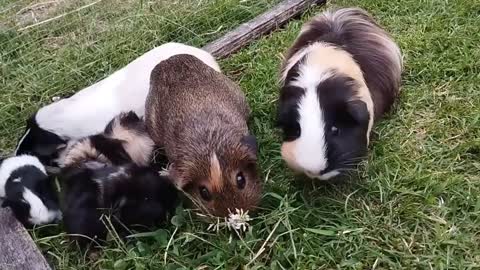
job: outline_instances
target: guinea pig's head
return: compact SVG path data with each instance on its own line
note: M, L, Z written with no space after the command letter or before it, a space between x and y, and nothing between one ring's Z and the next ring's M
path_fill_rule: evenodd
M224 217L238 209L243 209L244 211L253 210L257 205L259 201L262 187L260 181L257 171L257 146L255 137L251 135L247 135L239 139L232 143L232 137L222 141L214 140L217 144L209 149L217 149L213 151L206 151L201 155L196 156L195 160L188 160L181 164L173 164L171 177L181 189L188 193L193 201L203 213L219 217Z
M37 122L34 115L28 119L26 123L26 128L25 132L18 142L15 152L15 155L28 154L33 155L39 158L42 162L42 163L50 165L58 156L60 150L66 146L66 141L56 134L49 131L41 128Z
M58 204L58 200L53 183L53 178L47 176L43 167L36 158L29 156L18 156L2 162L1 172L2 174L9 171L10 173L5 185L5 198L1 207L10 207L17 218L26 226L47 224L61 219L61 214Z
M314 179L327 180L349 173L355 168L366 154L368 143L370 117L366 103L359 98L360 84L350 77L332 72L314 77L303 74L301 69L291 69L281 91L277 122L283 133L283 141L281 149L282 157L289 167Z
M146 168L135 168L131 175L130 187L124 186L129 189L122 191L118 201L118 206L120 213L120 220L127 225L132 225L153 226L165 221L167 214L173 211L177 203L178 191L170 180L165 177L159 175L157 171Z

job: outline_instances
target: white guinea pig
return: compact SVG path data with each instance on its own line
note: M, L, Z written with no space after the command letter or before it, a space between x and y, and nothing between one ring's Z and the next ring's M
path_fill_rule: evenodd
M16 155L25 153L34 155L40 158L43 163L50 165L51 161L57 158L58 150L66 146L66 141L73 139L78 139L100 133L104 130L109 121L121 112L134 111L139 117L143 117L145 108L145 102L150 86L150 74L154 67L160 62L174 55L183 54L189 54L195 56L214 69L220 72L219 66L212 55L201 49L178 43L167 43L151 50L139 57L129 64L106 78L78 92L69 98L63 99L43 107L36 112L27 122L26 130L19 142L16 149Z
M44 167L36 157L27 155L22 155L4 159L0 165L0 196L3 200L2 207L10 207L18 220L22 222L25 226L46 224L61 219L61 213L58 206L58 199L53 184L53 179L48 176Z
M284 159L289 167L312 178L323 180L327 180L351 171L367 153L370 133L374 122L390 109L399 93L402 69L402 56L399 48L389 35L374 20L366 11L358 8L346 8L324 12L305 24L295 42L288 52L282 68L281 78L282 86L279 101L278 116L277 120L284 136L281 152Z

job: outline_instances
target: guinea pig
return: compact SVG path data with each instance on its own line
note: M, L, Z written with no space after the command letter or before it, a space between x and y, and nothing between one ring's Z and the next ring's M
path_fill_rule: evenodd
M103 133L98 134L69 142L67 147L61 152L59 160L56 162L62 167L68 167L77 164L82 164L90 160L100 162L111 165L118 165L132 163L142 166L146 166L150 164L154 148L154 143L148 134L144 121L134 112L130 112L122 113L113 118L108 124Z
M27 155L21 155L4 159L0 165L0 196L3 200L2 207L10 207L18 220L27 227L34 225L41 225L50 223L60 220L62 216L58 206L58 201L56 192L54 186L54 179L49 177L46 172L45 168L36 157Z
M247 122L249 108L242 90L231 80L196 57L189 55L176 55L162 62L153 69L151 76L151 87L146 103L145 121L150 135L156 144L164 149L170 164L168 173L177 186L188 194L204 213L216 216L225 216L236 209L251 210L258 204L261 191L261 185L257 172L257 147L255 137L249 133Z
M287 54L282 67L281 76L282 86L280 92L277 122L283 133L283 141L281 149L282 157L289 167L314 179L328 180L352 171L366 155L373 123L391 108L399 93L402 69L402 56L399 48L386 31L382 29L366 11L358 8L346 8L326 11L304 25L299 35Z
M95 239L99 243L105 240L107 233L107 227L102 219L103 215L110 216L112 224L118 232L123 233L125 228L136 228L140 230L146 227L152 227L165 221L168 214L173 211L177 202L177 190L170 180L160 175L156 171L146 167L140 167L133 164L121 166L107 165L94 161L88 161L81 167L70 167L63 170L61 180L64 195L62 204L64 213L64 225L67 233L83 247Z
M27 120L25 132L17 144L15 154L31 154L39 157L44 164L54 166L60 149L63 149L69 140L76 140L102 132L111 119L122 112L133 111L140 117L144 116L145 101L149 90L150 74L155 65L173 55L180 54L190 54L200 59L216 70L220 69L214 58L209 54L201 49L178 43L167 43L149 51L106 78L78 92L72 96L42 107L31 117Z

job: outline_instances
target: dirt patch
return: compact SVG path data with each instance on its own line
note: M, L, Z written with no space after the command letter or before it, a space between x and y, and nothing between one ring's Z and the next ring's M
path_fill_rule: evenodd
M54 13L62 7L66 6L68 1L64 0L43 0L41 1L35 1L27 6L20 9L16 14L15 19L17 27L22 27L39 22L52 17Z

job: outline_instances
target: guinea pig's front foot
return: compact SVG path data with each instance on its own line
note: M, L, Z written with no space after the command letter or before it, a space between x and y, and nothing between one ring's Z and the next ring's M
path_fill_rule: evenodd
M169 163L165 168L163 168L158 172L160 176L165 177L169 177L171 174L173 166L173 163Z

